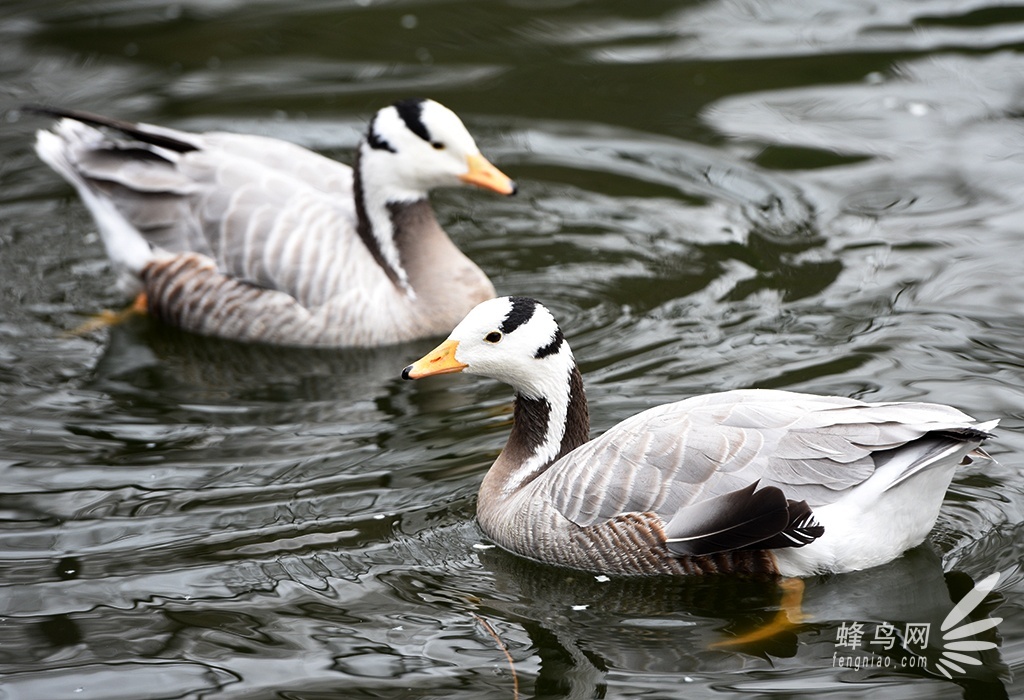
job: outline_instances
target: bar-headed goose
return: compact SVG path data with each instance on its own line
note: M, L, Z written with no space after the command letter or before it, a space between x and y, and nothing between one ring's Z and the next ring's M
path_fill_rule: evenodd
M771 573L792 576L858 570L887 562L924 540L933 525L955 469L975 455L998 421L979 423L952 407L923 403L867 403L853 399L769 390L738 390L695 397L650 409L627 419L588 443L588 409L580 373L564 335L549 311L531 298L507 297L485 301L472 310L439 347L403 371L408 380L455 371L480 374L511 384L515 391L514 425L505 447L483 480L478 499L478 520L483 531L504 549L541 561L594 572L625 574Z
M60 119L52 131L38 131L36 149L41 158L75 187L96 220L110 258L145 294L149 311L167 322L197 333L244 341L303 346L364 346L384 344L445 333L477 303L495 295L487 275L458 250L439 225L427 198L431 188L469 184L512 195L516 185L484 158L458 116L435 101L414 99L401 101L378 111L358 149L354 169L290 143L259 136L216 132L197 134L52 108L28 108Z

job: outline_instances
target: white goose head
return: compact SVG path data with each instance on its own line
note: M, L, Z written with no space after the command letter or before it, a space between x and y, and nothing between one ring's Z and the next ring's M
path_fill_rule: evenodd
M369 125L367 134L359 148L354 180L357 232L390 279L411 298L415 297L399 247L395 219L398 211L426 203L429 190L436 187L470 184L508 195L517 192L515 183L484 158L460 119L450 110L432 100L410 99L400 101L379 111Z
M476 373L510 384L516 391L515 415L513 429L500 459L501 468L491 470L485 484L497 484L496 488L505 495L515 492L548 468L558 459L587 441L589 429L588 409L581 377L568 344L549 310L533 299L522 297L504 297L486 301L476 306L441 345L403 371L405 380L453 372Z
M360 147L360 169L365 191L379 193L387 203L410 202L425 198L431 188L471 184L505 194L515 194L516 184L482 156L474 140L456 114L437 102L427 99L406 99L380 110L369 125L366 137Z
M556 321L548 309L533 299L522 297L502 297L483 302L473 309L438 348L404 370L403 378L412 379L453 372L463 372L487 376L511 385L519 395L535 399L560 397L566 393L569 373L575 366L573 355Z

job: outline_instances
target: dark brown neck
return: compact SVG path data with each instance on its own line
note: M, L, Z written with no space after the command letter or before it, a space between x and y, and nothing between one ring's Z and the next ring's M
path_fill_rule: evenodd
M495 478L499 481L503 490L518 490L542 474L554 462L589 440L589 412L581 375L574 362L568 374L564 395L546 398L532 398L517 394L515 398L513 427L505 447L485 481ZM565 406L564 431L559 431L553 423L560 412L552 404Z
M559 451L552 461L556 461L589 440L589 409L586 397L581 374L576 364L573 363L569 375L568 408L566 414L566 427L560 445Z

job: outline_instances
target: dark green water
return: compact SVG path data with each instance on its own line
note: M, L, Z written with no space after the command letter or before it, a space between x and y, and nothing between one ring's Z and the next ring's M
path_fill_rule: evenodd
M940 623L975 580L1020 565L1024 538L1024 8L987 1L614 3L605 2L155 2L0 2L0 249L0 700L87 698L511 698L514 674L487 624L509 649L522 698L796 697L993 698L1024 695L1024 584L1019 572L1005 577L974 615L998 617L997 648L950 682L936 672ZM398 373L435 341L364 352L271 351L192 337L143 321L81 338L66 334L89 314L123 304L91 221L68 187L35 158L30 140L42 123L10 111L26 101L51 103L184 128L250 131L286 138L346 161L370 114L408 94L434 97L461 114L488 156L522 185L514 200L465 191L438 192L434 202L444 226L505 293L536 295L556 311L585 373L596 433L650 405L722 388L771 387L890 400L918 399L952 404L981 419L1002 418L992 463L965 468L956 478L930 542L893 564L858 574L807 581L806 623L794 633L742 649L715 645L774 616L782 593L770 583L732 581L606 581L532 565L488 547L473 521L476 486L504 441L510 419L507 388L471 377L404 383ZM881 623L932 625L925 663L856 670L837 666L840 634L857 621L870 633Z

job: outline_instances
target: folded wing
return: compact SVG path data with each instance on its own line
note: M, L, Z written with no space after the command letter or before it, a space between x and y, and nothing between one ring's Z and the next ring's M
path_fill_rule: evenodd
M746 390L707 395L651 409L629 419L564 457L546 474L548 495L562 516L582 527L603 523L626 513L655 513L663 520L670 549L677 554L704 554L731 549L803 546L824 532L814 518L813 509L841 499L888 464L883 490L930 466L950 445L983 438L988 426L977 426L967 415L947 406L920 403L870 404L851 399L757 390Z

